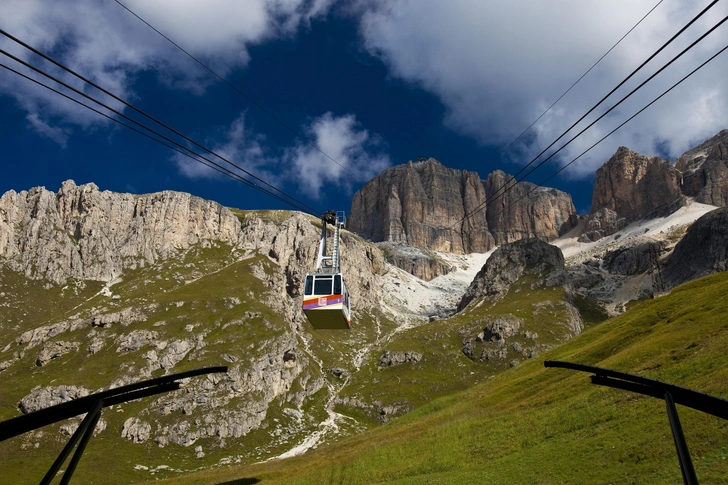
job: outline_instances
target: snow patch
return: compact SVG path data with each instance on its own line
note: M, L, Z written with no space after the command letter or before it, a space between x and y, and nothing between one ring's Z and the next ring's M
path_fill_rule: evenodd
M635 243L640 242L641 239L650 239L656 241L665 240L669 233L681 227L692 223L699 218L718 207L694 202L682 207L668 216L648 220L636 221L617 233L592 243L580 243L577 237L565 237L554 240L551 244L560 248L565 258L573 258L583 254L591 252L595 249L613 245L617 243L621 245L630 240Z

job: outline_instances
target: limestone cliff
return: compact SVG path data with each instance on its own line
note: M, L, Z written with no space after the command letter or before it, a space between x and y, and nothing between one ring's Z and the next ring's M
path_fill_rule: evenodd
M619 147L615 154L601 167L597 170L593 192L591 212L581 239L584 242L595 241L601 238L615 233L631 222L640 219L647 218L660 212L671 213L685 203L680 190L680 172L667 161L657 157L643 156L625 147Z
M592 202L592 214L602 208L610 209L628 220L642 219L658 209L679 200L681 195L679 187L680 173L669 162L658 157L643 156L624 147L620 147L614 155L601 167L597 170Z
M497 169L490 174L484 184L487 197L494 200L488 205L487 216L488 226L498 246L526 238L537 237L548 240L557 238L577 224L577 216L570 194L551 188L539 187L527 182L516 183L509 191L500 190L512 177Z
M217 203L182 193L167 191L139 196L102 191L93 183L78 186L72 181L65 181L57 194L42 187L20 192L9 191L0 198L0 257L4 258L11 268L33 279L46 279L59 284L70 278L110 281L119 276L124 270L140 267L166 257L178 250L209 240L216 240L234 244L239 236L240 223L230 211Z
M674 167L669 161L654 157L643 156L624 147L620 147L614 155L597 171L593 194L591 212L580 237L581 242L594 241L617 232L634 220L668 215L684 205L689 198L701 203L722 207L728 206L728 130L723 130L718 134L686 152L676 159Z
M698 146L688 151L676 160L676 167L682 174L680 189L686 195L694 198L698 202L723 207L728 206L728 130L723 130L715 136Z
M576 225L576 212L568 194L552 189L540 188L533 191L533 184L519 183L503 197L494 198L492 203L473 214L476 208L480 208L509 178L504 172L496 171L484 182L477 173L446 168L435 159L424 161L391 167L373 179L354 195L347 228L374 241L388 241L425 249L456 253L486 252L494 246L527 237L555 238Z
M441 251L457 253L485 252L494 246L492 237L488 231L485 211L481 211L461 223L462 219L471 214L485 199L485 192L477 173L448 169L432 158L426 161L391 167L373 179L354 195L348 221L348 229L374 241L388 241Z

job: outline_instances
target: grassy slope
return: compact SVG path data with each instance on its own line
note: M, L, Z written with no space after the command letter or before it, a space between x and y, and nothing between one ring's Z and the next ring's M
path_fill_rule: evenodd
M562 323L570 319L562 305L568 298L564 287L547 287L539 285L544 275L525 275L518 280L504 298L493 303L472 304L464 311L446 320L435 321L396 334L392 339L370 353L360 371L352 376L350 383L340 396L368 400L376 400L385 406L394 406L401 410L396 415L423 405L434 398L466 389L506 369L512 360L524 360L523 356L512 349L514 342L529 348L535 342L522 336L526 330L539 334L538 343L543 346L554 346L566 339L567 332ZM474 337L482 331L487 322L499 316L514 316L522 319L523 325L518 334L508 338L508 358L474 362L463 353L463 339ZM384 349L395 351L414 351L423 355L422 361L391 367L378 367L379 358ZM359 414L350 406L338 405L337 410L367 421L375 420L372 410ZM581 311L595 313L587 302L583 302ZM475 353L479 356L484 345L475 343ZM553 302L554 307L540 308L545 301Z
M148 304L157 304L156 309L148 312L148 318L127 327L116 325L94 331L109 338L103 351L93 354L87 352L89 327L60 334L52 340L81 341L81 350L56 359L41 368L34 363L42 345L26 351L24 357L0 374L3 389L0 393L0 420L18 415L17 402L36 386L75 384L92 390L108 386L114 379L146 364L142 356L150 347L122 354L116 352L115 337L140 329L157 331L164 340L195 338L185 327L190 324L206 331L204 348L193 351L174 368L173 373L204 366L228 364L219 357L221 353L231 354L244 361L262 356L264 344L288 328L288 323L259 300L268 291L263 282L253 275L252 268L257 266L274 278L278 267L263 256L256 256L237 262L230 256L230 247L204 248L193 249L178 259L172 259L125 274L123 282L113 286L113 292L122 296L119 301L95 294L102 285L91 282L73 298L58 295L60 288L43 289L42 285L5 270L0 274L3 291L19 295L28 307L16 310L4 321L0 344L9 348L0 354L0 361L10 358L15 350L25 348L14 343L23 330L61 321L72 314L89 315L112 312L127 306L143 307ZM107 430L92 440L74 478L74 483L128 483L148 478L150 473L134 471L135 464L164 464L176 469L193 470L216 464L224 457L253 455L248 460L260 459L257 453L267 447L262 456L270 456L287 450L291 445L271 443L270 428L251 432L242 440L229 439L227 449L218 448L216 438L202 438L195 443L205 446L206 458L195 459L194 446L187 448L172 444L160 449L152 440L136 445L119 437L123 421L133 415L149 420L147 407L154 407L152 398L115 407L102 413L102 417L108 424ZM38 482L68 439L57 431L62 423L0 443L0 483L27 483ZM269 421L276 419L285 427L290 417L280 412L288 404L277 399L268 410ZM325 419L322 401L308 412L318 420ZM172 416L149 416L163 425L173 421L180 411ZM325 392L313 395L308 407L325 399ZM260 317L249 319L244 316L245 311L260 312ZM231 297L239 298L240 304L228 304ZM192 414L190 419L200 419L199 411ZM160 471L156 476L164 476L173 472ZM153 376L164 373L160 368ZM264 318L270 323L260 324Z
M721 273L683 285L667 297L643 302L625 314L590 328L577 338L463 392L435 400L400 419L334 445L292 459L246 467L219 470L172 480L176 484L249 483L324 484L393 483L399 484L542 483L682 483L663 401L591 385L585 373L543 367L544 359L566 360L622 370L674 383L728 398L728 298L728 273ZM728 472L728 422L681 406L678 408L700 483L724 483Z

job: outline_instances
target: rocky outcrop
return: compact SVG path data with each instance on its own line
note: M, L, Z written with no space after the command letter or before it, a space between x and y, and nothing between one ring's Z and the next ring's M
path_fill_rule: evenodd
M663 274L666 286L670 288L696 278L728 269L728 208L721 208L710 212L700 218L691 225L683 239L676 245L674 250L665 263Z
M593 241L615 233L630 222L648 217L663 208L669 208L668 212L675 210L683 204L683 197L680 190L681 173L667 161L657 157L643 156L624 147L620 147L614 155L601 167L597 170L593 193L591 212L582 241L586 242Z
M723 130L715 136L698 146L688 151L676 160L675 168L682 173L680 189L687 196L693 197L697 202L722 207L728 206L728 130Z
M650 259L649 252L651 243L644 243L631 246L627 246L607 252L604 256L602 265L609 273L629 276L644 273L650 269ZM660 248L665 244L653 243Z
M557 189L540 187L528 182L517 183L507 190L503 189L512 177L499 170L490 174L484 184L487 197L492 200L486 212L488 227L498 246L527 238L536 237L547 240L555 239L577 225L578 218L570 195Z
M483 182L477 173L446 168L433 158L425 161L392 167L373 179L354 195L348 223L348 229L374 241L386 241L439 251L457 253L486 252L495 246L527 237L556 238L577 224L576 212L568 194L553 189L537 188L531 183L518 183L502 197L497 197L498 190L510 180L509 176L498 170ZM484 206L489 197L494 201Z
M506 294L511 285L519 279L522 275L543 273L544 283L548 286L553 286L566 284L567 277L564 267L564 259L561 250L556 247L537 239L526 239L500 247L492 254L483 267L478 273L458 304L458 311L462 310L474 299L483 297L494 298L499 298Z
M149 423L142 421L137 417L133 417L126 420L123 425L121 434L122 438L128 439L134 443L142 443L149 439L151 431L151 426Z
M45 344L41 350L36 360L36 365L43 366L52 360L69 353L78 351L81 343L77 342L55 341L57 342L50 342Z
M613 210L604 207L592 212L585 223L584 231L579 237L579 242L594 242L604 237L614 234L627 226L628 222L626 218L622 217Z
M472 214L487 198L478 173L448 169L433 159L423 161L389 168L373 179L354 195L347 226L351 230L373 241L388 241L441 251L457 253L486 252L495 244L488 230L485 210Z
M233 244L237 242L240 225L238 220L229 210L214 202L204 200L189 194L169 191L138 196L99 190L94 183L78 186L70 180L63 183L57 194L40 187L18 193L9 190L0 199L0 257L5 258L12 269L34 279L46 279L58 284L64 283L69 277L110 282L125 270L146 265L203 241L216 240Z
M439 276L450 273L454 268L440 258L432 251L425 249L419 249L399 244L385 243L380 243L377 245L383 252L387 262L425 281L429 281Z
M379 360L379 367L387 367L399 365L409 362L419 362L422 358L422 354L417 352L411 351L404 352L400 351L393 351L385 350Z
M52 386L36 389L22 399L19 403L20 410L25 414L76 399L89 395L89 390L83 387L62 385L60 386Z

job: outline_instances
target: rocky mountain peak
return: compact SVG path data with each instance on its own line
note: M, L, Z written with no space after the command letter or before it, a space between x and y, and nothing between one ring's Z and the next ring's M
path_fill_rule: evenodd
M212 240L234 243L239 236L240 224L236 216L216 202L209 201L184 193L170 191L136 196L100 190L94 183L77 186L72 180L63 183L57 194L42 187L20 192L9 191L0 198L0 257L6 259L10 267L34 279L46 279L61 285L69 277L102 281L109 281L119 276L124 270L144 266L194 244Z
M670 162L655 156L644 156L622 145L604 165L597 170L593 192L591 212L585 226L585 231L580 240L585 242L594 241L617 232L631 222L662 213L670 213L684 204L685 200L680 189L681 174Z
M488 232L485 211L480 212L463 223L459 222L485 200L485 192L477 173L450 169L431 158L426 161L410 163L391 167L373 179L354 195L348 222L348 229L374 241L386 241L407 244L411 246L456 253L485 252L493 246L493 241Z
M695 148L688 151L676 160L676 168L682 172L681 189L686 196L693 197L697 202L723 207L728 205L728 130L722 130L721 132Z
M695 170L701 167L705 161L709 159L718 160L724 160L728 159L728 129L725 129L696 147L689 150L676 159L676 168L682 172L686 172Z
M555 238L577 225L576 213L570 195L553 189L536 189L533 184L519 183L503 197L494 197L502 187L510 181L511 177L499 170L492 173L484 182L477 173L448 168L431 158L389 168L373 179L354 195L348 222L348 228L371 240L405 244L422 249L456 253L486 252L495 246L527 237ZM489 198L493 198L493 202L483 207Z
M672 203L679 199L681 194L679 189L680 173L669 162L658 157L644 156L625 147L620 147L612 157L601 167L597 170L592 203L592 214L603 208L607 208L630 220L641 218L661 207Z

